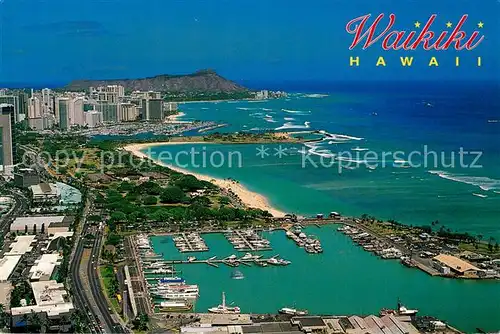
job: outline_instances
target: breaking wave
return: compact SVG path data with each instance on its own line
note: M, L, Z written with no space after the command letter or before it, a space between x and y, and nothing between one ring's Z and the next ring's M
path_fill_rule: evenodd
M298 110L282 109L280 109L284 112L295 114L301 114L303 115L311 113L311 111L310 110L304 111Z
M443 171L429 171L430 174L436 175L444 179L445 179L461 183L467 184L478 187L484 191L487 191L495 189L500 189L500 180L492 179L487 177L469 176L465 175L448 173Z
M310 122L306 121L305 123L304 121L304 125L296 124L289 122L284 123L281 127L275 128L275 130L279 130L294 129L306 129L310 128Z

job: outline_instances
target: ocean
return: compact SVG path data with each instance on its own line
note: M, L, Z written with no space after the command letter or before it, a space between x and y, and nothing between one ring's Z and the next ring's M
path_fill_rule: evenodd
M207 151L208 156L222 154L226 158L223 164L202 163L200 154L194 159L181 159L184 168L222 178L233 177L250 189L266 196L273 205L284 211L307 215L336 211L346 215L361 215L365 213L383 219L393 219L409 225L427 225L436 220L449 229L500 239L500 230L496 225L500 214L500 103L497 98L498 87L493 85L465 86L454 84L412 84L394 86L389 84L365 85L323 94L296 94L284 99L264 101L235 101L215 103L190 103L181 105L180 109L187 114L182 120L214 120L229 125L215 130L221 132L296 131L323 130L334 136L317 143L302 145L282 145L286 155L277 156L279 145L266 145L268 155L264 157L258 156L260 145L195 145L197 152ZM180 145L151 148L152 154L158 156L159 152L168 151L174 154L192 148ZM241 153L242 166L228 159L229 151ZM340 155L342 165L333 160ZM461 148L465 152L461 163L460 154ZM411 161L415 168L405 168Z
M281 210L307 216L334 211L347 215L367 214L383 219L393 219L409 225L429 225L434 221L452 230L500 239L500 231L497 226L500 209L500 107L497 83L412 83L369 83L319 87L292 94L287 98L264 101L237 101L183 104L179 108L186 114L182 120L215 120L229 125L219 132L251 131L322 131L326 138L322 141L305 144L265 145L177 145L153 147L149 153L154 157L167 150L181 167L216 177L237 179L248 188L266 196L271 204ZM277 252L294 262L289 268L252 268L243 285L242 290L273 291L267 299L256 293L243 294L236 287L228 295L247 311L268 313L293 302L312 311L335 313L377 313L379 308L391 306L399 296L410 308L419 308L422 313L436 315L465 330L472 331L477 327L489 330L500 330L498 297L500 293L497 282L468 282L430 277L417 270L410 270L393 261L383 261L359 249L334 230L322 229L315 232L326 245L324 254L312 258L280 241L276 235L269 236ZM221 289L234 285L225 269L212 269L183 266L186 278L200 285L203 296L198 307L202 309L217 304ZM231 250L218 251L218 237L209 235L210 247L219 255L231 255ZM187 154L193 148L198 155Z

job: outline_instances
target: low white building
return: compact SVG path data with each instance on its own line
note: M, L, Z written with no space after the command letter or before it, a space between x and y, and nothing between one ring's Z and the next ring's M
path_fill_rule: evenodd
M34 204L58 204L61 198L60 193L56 184L52 183L41 183L37 185L33 185L30 187L32 198Z
M6 256L17 256L17 255L21 256L32 251L32 245L34 242L36 237L33 235L24 235L22 236L17 236L14 243L11 243L9 252L5 253Z
M62 260L62 256L57 253L52 254L43 254L40 259L36 260L34 265L30 268L30 281L49 281L55 270L58 265L60 265Z
M27 217L19 217L14 220L10 227L10 231L18 233L38 234L42 232L49 235L61 232L68 232L71 223L70 221L70 217L62 216L29 216Z
M54 280L48 281L32 282L31 285L35 299L36 305L32 305L17 307L11 309L12 323L13 328L25 327L30 324L30 320L33 313L35 313L41 318L45 320L50 331L57 331L68 332L71 328L71 316L74 311L74 307L62 283L58 283ZM26 315L28 319L26 322Z
M13 256L6 256L0 259L0 283L4 283L8 281L11 275L14 271L22 256L20 255L17 255Z

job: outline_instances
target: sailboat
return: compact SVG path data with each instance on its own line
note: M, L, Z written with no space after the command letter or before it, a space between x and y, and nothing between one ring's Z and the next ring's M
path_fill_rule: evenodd
M239 314L240 312L240 308L236 306L234 307L230 307L226 306L225 294L226 293L222 292L222 304L215 307L210 308L207 310L211 313L224 314Z

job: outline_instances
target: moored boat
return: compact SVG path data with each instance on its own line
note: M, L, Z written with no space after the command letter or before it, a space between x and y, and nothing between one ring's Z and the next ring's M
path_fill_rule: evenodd
M298 316L303 316L308 314L308 311L306 310L298 310L294 308L290 308L284 307L279 310L279 313L284 314Z
M222 296L222 304L221 304L216 307L209 308L208 310L210 313L225 314L238 314L241 312L240 308L236 306L232 307L226 306L225 294L223 291Z

